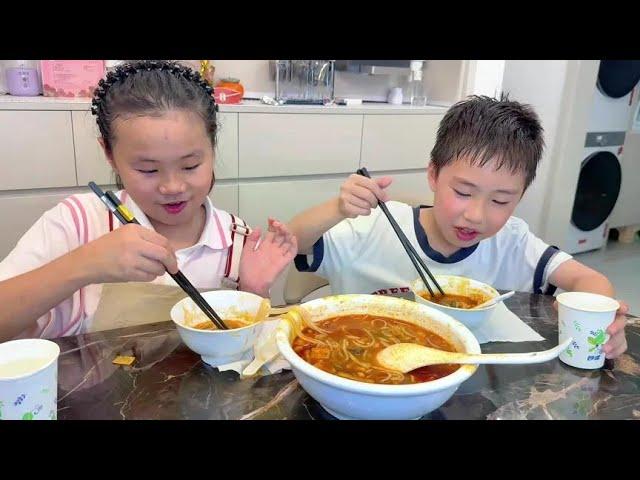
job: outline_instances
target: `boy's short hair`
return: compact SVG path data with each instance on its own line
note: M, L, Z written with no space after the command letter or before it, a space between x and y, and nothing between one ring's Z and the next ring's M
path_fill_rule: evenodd
M525 191L533 181L544 147L543 130L538 117L531 106L509 100L507 95L502 94L500 99L483 96L472 96L453 105L447 112L439 125L436 141L431 153L431 161L437 174L440 169L462 157L474 164L482 166L493 159L497 159L497 168L507 167L512 173L525 173Z

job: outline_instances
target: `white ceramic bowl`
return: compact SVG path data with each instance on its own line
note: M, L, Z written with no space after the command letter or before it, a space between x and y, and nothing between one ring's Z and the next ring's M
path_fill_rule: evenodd
M446 306L432 302L420 296L420 292L428 292L421 279L417 279L409 286L415 295L417 302L437 309L445 313L450 315L470 329L473 330L478 327L488 319L496 308L497 304L479 309L465 309ZM447 275L434 275L437 281L446 294L451 294L468 295L480 293L486 296L486 300L499 296L499 292L489 285L466 277ZM429 284L435 292L437 289L433 284Z
M464 365L452 374L430 382L405 385L388 385L364 383L334 375L312 366L296 354L290 344L290 323L281 319L276 331L276 342L281 353L290 364L295 375L301 386L331 414L340 419L417 419L441 406L453 395L460 385L476 371L478 365ZM377 295L337 295L314 300L301 305L311 313L312 321L319 321L332 317L350 314L378 314L420 325L440 335L452 343L458 352L480 353L480 347L475 337L464 325L442 312L418 303L402 299Z
M190 349L199 354L204 362L215 367L242 359L247 352L252 349L261 331L263 322L252 324L242 328L225 330L205 330L193 328L185 324L183 307L185 303L190 310L199 310L190 297L186 297L174 305L170 313L171 318L175 324L182 340ZM204 298L223 319L244 313L256 314L263 300L260 296L246 292L231 290L220 290L201 293Z

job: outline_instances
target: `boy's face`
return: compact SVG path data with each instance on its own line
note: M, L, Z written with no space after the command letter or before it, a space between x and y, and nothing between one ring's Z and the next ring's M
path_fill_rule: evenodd
M496 161L490 161L482 167L476 165L472 166L467 160L461 158L442 168L437 176L433 164L429 166L428 172L429 184L434 194L433 215L442 236L449 244L458 248L468 247L494 235L500 230L512 214L524 192L525 173L513 174L505 167L495 171Z

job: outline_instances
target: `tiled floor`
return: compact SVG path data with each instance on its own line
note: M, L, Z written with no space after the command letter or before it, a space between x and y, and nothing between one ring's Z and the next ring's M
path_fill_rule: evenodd
M575 259L599 271L608 277L615 287L617 296L629 304L631 314L640 315L640 239L636 236L635 242L631 244L624 244L610 239L605 249L574 255Z

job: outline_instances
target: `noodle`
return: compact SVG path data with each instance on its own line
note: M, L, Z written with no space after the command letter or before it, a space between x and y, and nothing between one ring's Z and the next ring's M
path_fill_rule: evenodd
M295 333L292 337L292 347L304 360L321 369L345 378L368 383L389 384L407 384L433 380L449 374L458 369L459 365L435 365L418 369L406 375L399 372L387 369L378 364L376 358L378 352L387 346L397 343L417 343L448 351L454 351L453 347L443 338L417 325L399 320L371 315L348 315L327 319L314 324L314 328L303 326L302 316L298 314L293 316L290 322Z

